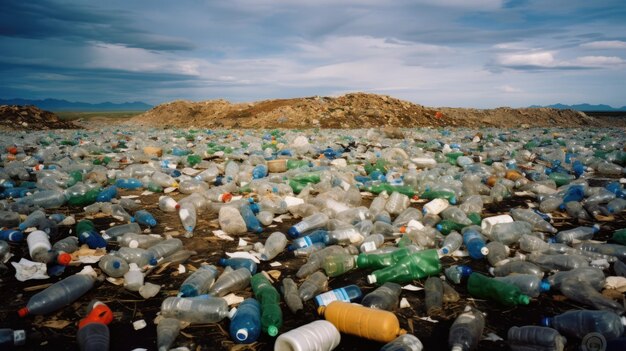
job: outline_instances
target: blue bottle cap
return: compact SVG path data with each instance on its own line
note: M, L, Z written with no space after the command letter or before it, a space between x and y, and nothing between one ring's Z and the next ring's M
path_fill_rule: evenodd
M193 297L198 295L197 290L193 287L189 285L182 285L180 289L180 294L178 294L182 297Z
M540 323L541 325L546 327L550 327L552 322L552 318L550 317L542 317Z
M136 221L135 217L134 216L130 218L130 222L133 223L137 222Z
M566 209L565 204L566 203L561 203L563 204L559 205L559 210L564 211Z
M443 228L443 227L441 224L437 224L436 227L437 230L441 232L441 231Z
M296 238L300 236L301 233L298 230L295 226L291 226L288 231L288 235L292 238Z
M118 261L114 261L113 264L112 263L114 269L119 269L121 267L121 263Z
M441 247L441 253L443 254L447 254L449 253L449 249L447 247L443 247L442 249Z
M218 261L218 264L221 266L226 266L227 262L228 261L224 258L220 258Z
M463 277L467 277L473 273L473 269L471 267L464 265L459 265L461 266L457 266L457 268Z
M546 292L550 290L551 286L549 282L545 280L542 280L540 284L540 292Z
M153 266L156 266L158 262L156 258L153 257L149 260L149 264Z
M598 233L600 229L600 225L598 224L594 224L592 228L594 234Z

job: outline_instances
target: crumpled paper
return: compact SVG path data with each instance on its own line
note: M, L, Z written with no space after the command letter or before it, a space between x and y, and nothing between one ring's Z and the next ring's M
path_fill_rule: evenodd
M616 276L610 276L606 278L606 279L604 288L609 289L614 289L618 291L623 293L626 292L626 277Z
M49 277L47 274L47 267L45 263L33 262L24 258L23 258L18 262L10 262L15 267L16 273L15 278L21 282L34 279L48 279Z

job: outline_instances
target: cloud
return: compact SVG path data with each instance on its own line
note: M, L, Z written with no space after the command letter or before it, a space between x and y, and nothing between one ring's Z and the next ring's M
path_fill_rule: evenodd
M505 93L518 93L522 92L522 90L518 88L516 88L510 85L503 85L505 86L501 86L501 91Z
M580 47L587 49L626 49L626 41L612 40L610 41L597 41L585 43L581 44Z
M614 56L586 56L582 57L579 57L574 60L574 64L579 64L584 66L595 67L608 67L616 65L620 65L626 62L622 59L618 57Z
M504 54L497 55L495 61L495 66L512 69L521 70L574 70L587 69L612 68L624 64L626 61L617 56L581 56L570 59L561 59L556 57L557 51L541 51L537 50L535 51L518 53Z
M554 58L554 54L551 52L533 52L529 53L503 54L497 57L497 63L502 66L509 67L521 67L532 66L548 68L557 66L557 63Z

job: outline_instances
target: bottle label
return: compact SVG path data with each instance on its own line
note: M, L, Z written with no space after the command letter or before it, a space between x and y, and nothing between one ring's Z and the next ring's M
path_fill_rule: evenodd
M362 250L366 252L372 251L376 249L376 246L374 242L370 241L371 242L366 242L362 244Z
M350 299L345 289L343 288L339 288L316 296L316 301L319 306L325 306L329 304L334 301L339 301L350 302Z
M14 344L15 345L22 345L24 344L26 339L26 335L24 330L15 330L13 334Z
M311 239L307 236L305 237L303 237L304 242L304 246L307 247L312 245L312 243Z

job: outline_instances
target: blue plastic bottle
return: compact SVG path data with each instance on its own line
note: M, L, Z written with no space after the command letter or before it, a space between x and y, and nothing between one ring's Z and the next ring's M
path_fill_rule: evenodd
M257 233L261 233L263 230L261 224L254 214L248 203L241 205L239 210L246 224L247 229L252 232Z
M266 177L268 173L268 167L262 164L259 164L253 168L252 173L253 179L260 179Z
M481 234L477 231L473 229L468 229L463 234L463 241L470 255L474 259L481 259L485 257L489 252L488 248L486 247L486 243Z
M219 258L218 264L222 266L229 266L235 270L241 268L245 268L250 271L252 275L256 274L257 270L257 264L253 261L249 259L245 258Z
M127 189L131 190L143 187L143 186L142 182L138 179L134 178L127 178L123 179L119 179L115 182L115 186L122 189Z
M87 244L89 248L93 249L102 248L106 248L107 244L106 240L97 232L93 230L88 230L90 231L85 231L79 234L78 235L79 242L82 244Z
M23 240L24 236L22 232L18 230L12 229L8 229L4 230L0 230L0 240L15 242L19 242Z
M206 266L201 266L198 270L191 274L182 284L179 291L181 297L192 297L204 294L207 294L211 286L215 281L218 275L218 272L215 266L209 265L204 265Z
M138 224L150 227L153 227L157 225L157 222L153 215L148 212L149 211L144 210L140 210L136 212L135 211L135 215L132 219L131 217L131 222L137 222Z
M22 230L22 231L30 227L39 227L40 224L42 220L46 219L45 212L44 212L40 210L36 210L28 215L28 216L23 222L19 224L18 229Z
M115 184L104 189L98 194L96 198L96 202L110 202L112 199L117 197L118 191L117 186L116 188Z
M318 229L305 236L298 238L294 239L288 247L288 251L293 251L298 249L305 248L311 246L315 243L323 243L327 240L328 236L328 231L323 229Z
M231 339L236 343L248 344L254 342L259 338L261 331L261 307L258 301L252 298L248 298L241 303L237 308L237 311L233 317L230 324L230 331Z
M333 301L337 301L352 302L359 301L363 296L361 291L359 287L355 285L349 285L344 287L335 289L321 294L315 297L316 304L319 306L325 306Z

